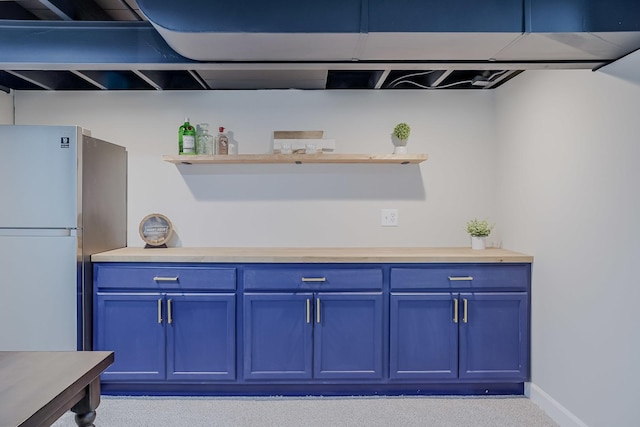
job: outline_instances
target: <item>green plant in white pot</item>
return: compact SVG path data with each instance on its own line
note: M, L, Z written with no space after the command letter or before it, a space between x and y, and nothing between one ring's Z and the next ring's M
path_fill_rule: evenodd
M407 152L406 147L410 133L410 126L403 122L396 125L394 129L393 134L394 154L406 154Z
M473 220L468 221L466 225L467 232L470 234L471 238L472 249L485 249L485 238L489 236L491 232L495 225L490 225L486 219L481 221L474 218Z

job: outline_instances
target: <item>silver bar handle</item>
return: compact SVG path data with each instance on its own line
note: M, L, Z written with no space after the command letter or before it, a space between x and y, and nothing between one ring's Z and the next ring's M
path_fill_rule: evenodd
M167 309L168 311L168 320L167 320L169 324L172 324L172 299L168 299Z
M157 312L158 316L157 320L159 324L162 323L163 319L162 318L162 299L158 299L157 302Z
M320 298L317 298L316 301L316 323L321 323L321 314L320 310L321 304Z
M458 323L458 299L456 298L454 298L454 314L453 319L454 323Z
M308 325L311 321L311 317L310 319L311 313L311 302L309 298L307 298L306 301L306 322Z
M466 323L468 322L468 302L466 298L464 299L463 300L463 322Z
M326 277L302 277L301 280L303 282L326 282Z
M173 277L169 277L155 276L153 279L154 281L159 282L177 282L178 280L178 276Z
M474 277L470 276L448 276L449 281L472 281Z

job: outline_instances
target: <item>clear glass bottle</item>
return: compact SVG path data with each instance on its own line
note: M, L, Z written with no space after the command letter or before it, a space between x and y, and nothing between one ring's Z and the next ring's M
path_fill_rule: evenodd
M196 150L195 137L196 135L195 128L190 124L188 116L180 127L178 133L179 155L192 155L196 154Z
M227 132L228 142L228 153L229 155L233 155L238 154L238 143L236 139L234 138L232 133Z
M229 154L228 147L229 149L228 138L227 136L224 132L225 127L219 127L219 132L216 138L216 154L219 155L225 155Z
M202 155L214 155L213 144L213 136L209 132L209 123L202 123L198 125L197 139L196 142L197 154Z

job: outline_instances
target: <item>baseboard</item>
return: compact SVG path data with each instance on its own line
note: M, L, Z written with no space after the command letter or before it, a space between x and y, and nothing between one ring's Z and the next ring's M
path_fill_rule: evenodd
M549 395L539 387L532 383L525 383L524 395L543 410L558 424L562 427L589 427L585 423Z

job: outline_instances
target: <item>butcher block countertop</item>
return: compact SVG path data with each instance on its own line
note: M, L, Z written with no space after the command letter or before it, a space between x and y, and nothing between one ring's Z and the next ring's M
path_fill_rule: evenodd
M533 256L494 247L483 250L473 250L469 248L422 248L418 247L400 248L373 247L369 248L346 248L312 247L298 248L234 247L199 247L157 248L147 249L139 247L128 247L92 255L92 262L131 262L194 263L361 263L458 263L462 262L485 263L529 263L533 261Z

